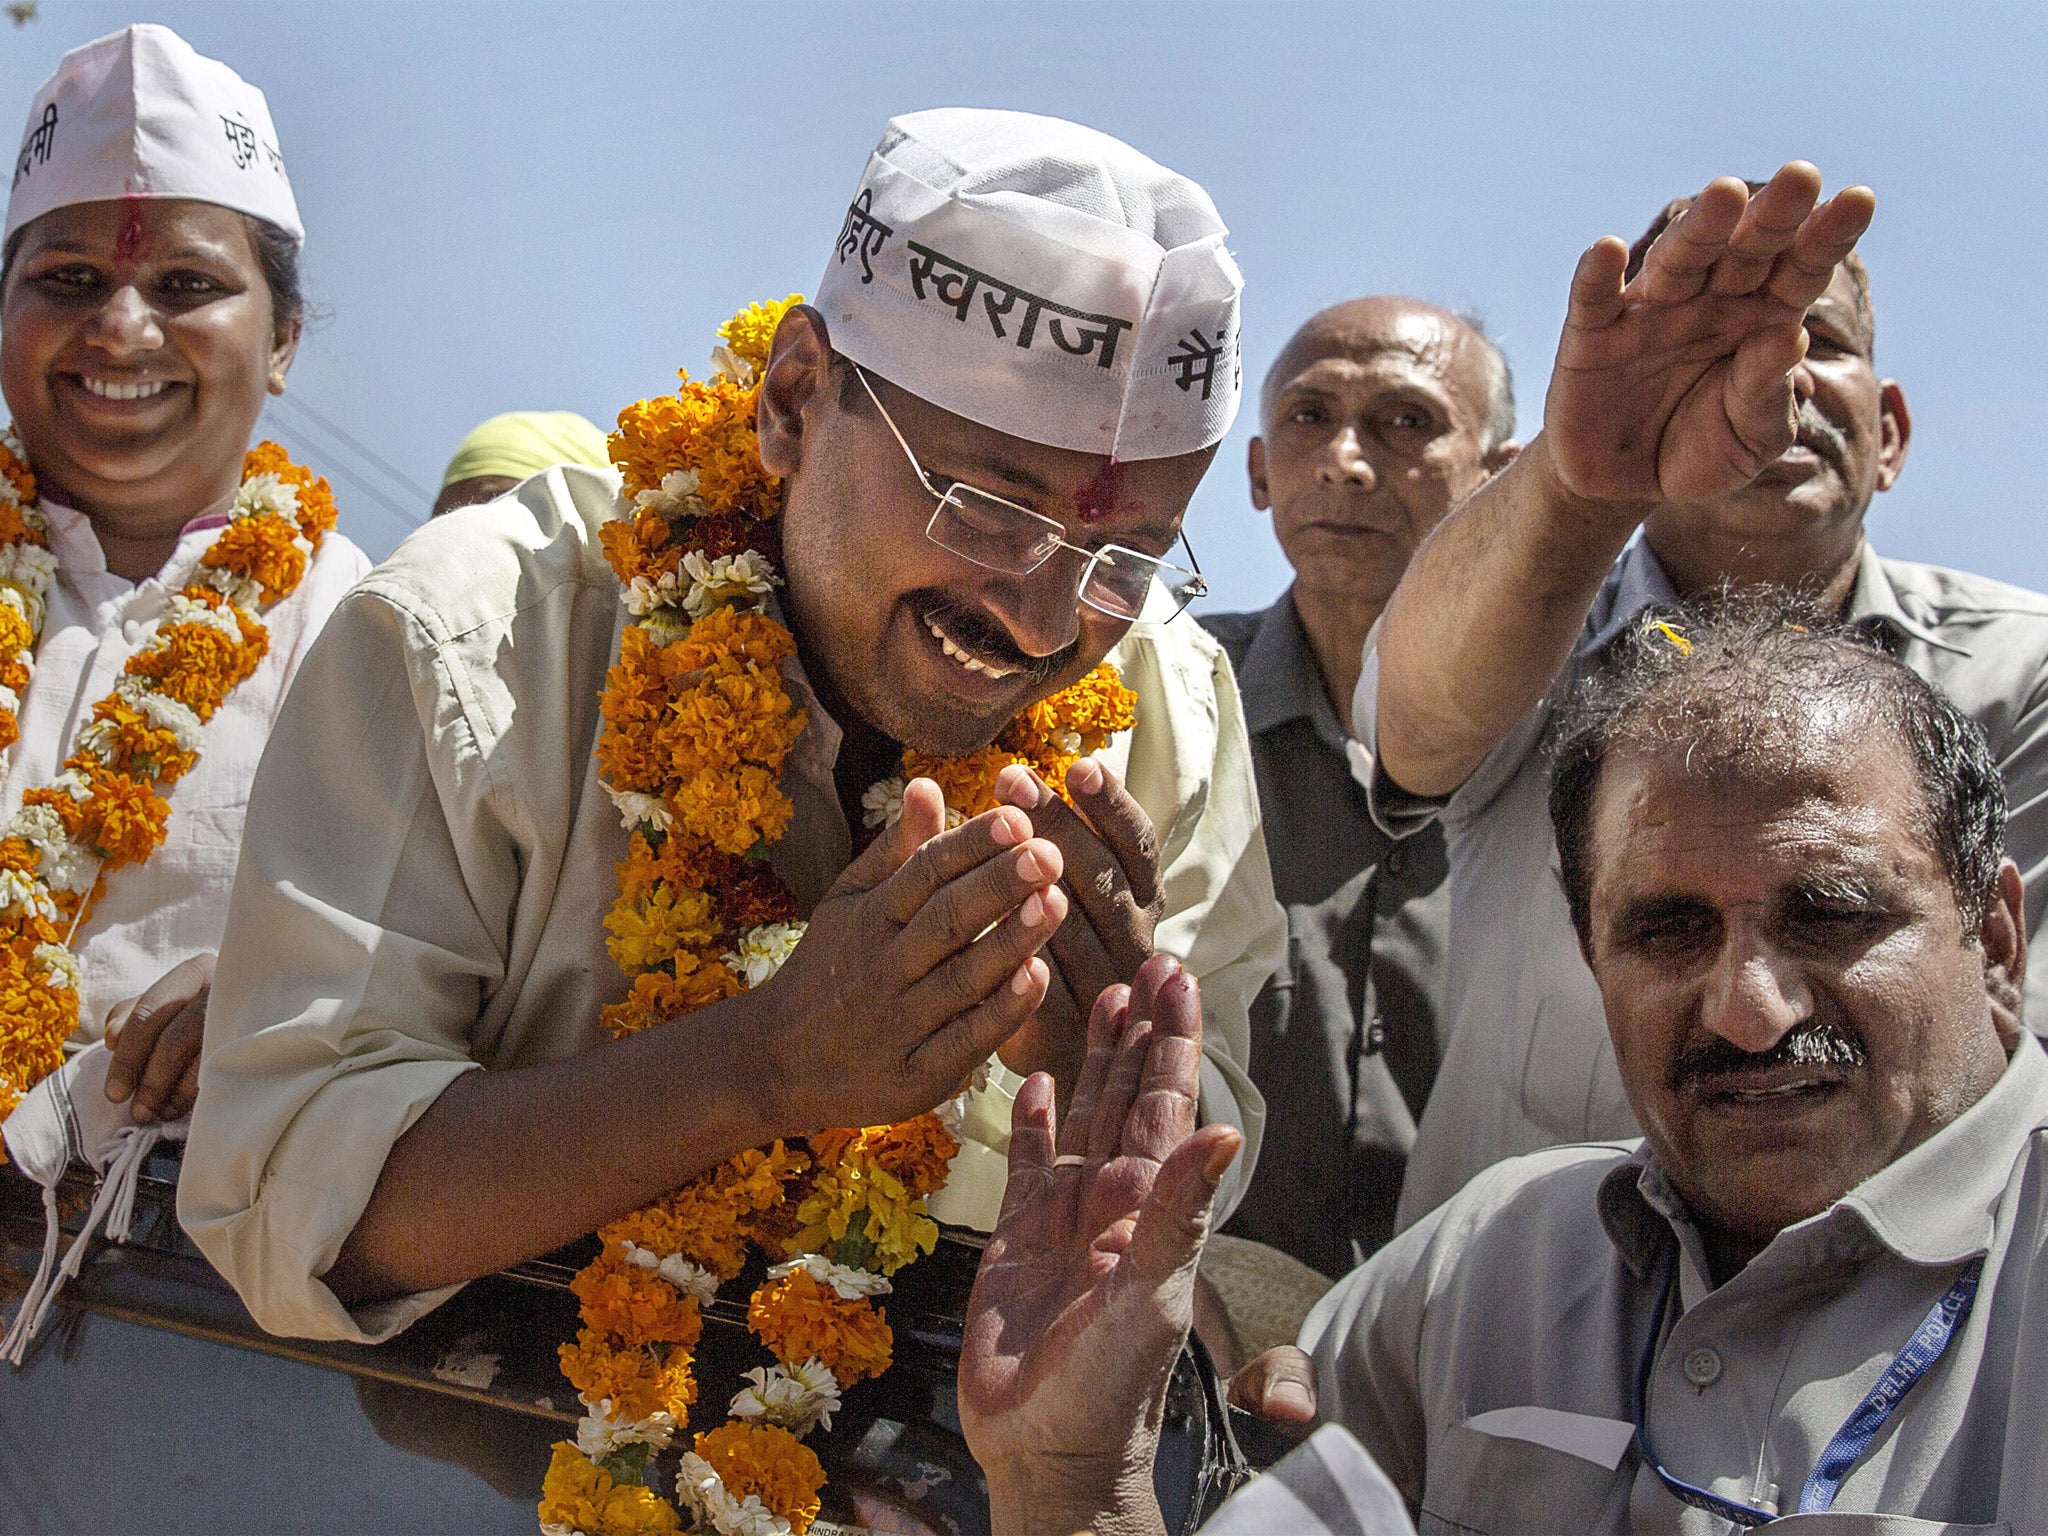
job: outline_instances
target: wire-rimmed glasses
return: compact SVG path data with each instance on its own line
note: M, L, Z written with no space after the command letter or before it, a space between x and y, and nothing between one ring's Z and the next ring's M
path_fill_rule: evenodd
M1209 591L1183 530L1179 542L1187 551L1192 569L1114 542L1093 549L1067 541L1061 524L1017 502L956 480L943 490L933 483L864 372L856 363L853 368L924 488L938 503L925 531L933 543L975 564L1008 574L1029 575L1045 565L1060 548L1080 555L1085 563L1077 589L1079 602L1125 623L1137 619L1156 580L1174 605L1169 620Z

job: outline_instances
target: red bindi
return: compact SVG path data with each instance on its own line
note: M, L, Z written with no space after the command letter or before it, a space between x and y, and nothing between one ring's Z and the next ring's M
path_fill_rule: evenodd
M1118 493L1122 466L1112 457L1097 474L1075 491L1074 502L1077 516L1084 524L1100 522L1114 515L1120 508Z
M146 234L141 207L143 200L140 196L130 196L123 199L126 206L124 222L116 237L115 252L117 259L130 262L141 252Z

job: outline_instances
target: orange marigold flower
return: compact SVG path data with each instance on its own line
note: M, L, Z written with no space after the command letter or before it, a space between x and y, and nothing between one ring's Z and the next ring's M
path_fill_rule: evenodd
M234 520L217 537L202 558L202 564L211 568L223 568L257 581L263 587L263 602L273 602L295 589L304 576L308 558L297 542L302 535L297 522L271 513Z
M678 818L691 833L736 856L747 854L758 842L779 840L793 815L793 804L777 785L774 773L751 764L730 772L707 770L678 785L672 800Z
M926 1113L900 1123L863 1129L857 1140L854 1155L863 1157L900 1178L913 1198L929 1195L944 1185L950 1163L959 1151L959 1143L934 1113Z
M1002 769L1017 760L1017 754L998 746L990 746L976 752L953 758L938 757L911 749L902 754L902 771L904 778L925 777L933 779L940 787L947 806L970 818L995 807L994 784Z
M604 1253L575 1276L570 1285L582 1304L581 1315L588 1327L621 1345L660 1343L691 1350L697 1343L703 1327L697 1301L654 1273L627 1260L621 1248L608 1244Z
M737 1501L756 1496L764 1507L788 1522L796 1536L808 1531L818 1514L825 1472L815 1453L787 1429L772 1424L732 1421L697 1436L693 1449L719 1477L728 1493Z
M664 574L679 568L684 548L671 542L670 529L666 519L651 510L641 510L629 518L617 518L603 524L599 530L600 541L608 562L623 585L638 577L654 581Z
M779 1279L766 1282L755 1292L749 1307L749 1328L785 1366L795 1366L814 1356L826 1365L844 1387L886 1371L890 1363L893 1337L881 1311L865 1297L844 1298L800 1268Z
M615 1416L638 1421L657 1411L668 1411L682 1421L698 1393L687 1349L670 1350L665 1359L654 1346L644 1345L616 1348L605 1336L583 1326L575 1343L557 1346L562 1372L580 1394L593 1403L610 1398Z

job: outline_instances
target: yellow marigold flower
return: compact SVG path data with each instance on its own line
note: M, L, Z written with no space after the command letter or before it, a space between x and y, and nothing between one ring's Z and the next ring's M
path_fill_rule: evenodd
M755 1495L767 1509L787 1520L796 1536L808 1531L820 1510L819 1492L825 1483L825 1472L815 1453L787 1429L769 1424L732 1421L696 1437L694 1451L715 1471L729 1494L738 1502Z
M752 304L735 315L718 329L717 335L728 344L736 356L760 369L765 368L773 338L788 310L803 302L803 295L793 293L783 300Z
M814 1356L826 1365L844 1387L889 1369L893 1337L881 1311L866 1297L843 1298L801 1268L784 1277L764 1283L754 1294L749 1307L749 1328L785 1366L795 1366Z
M703 1324L697 1301L654 1273L623 1258L623 1250L608 1244L605 1253L577 1274L570 1285L582 1304L581 1315L586 1325L622 1345L662 1343L688 1350L697 1345Z
M638 1484L618 1484L604 1469L586 1458L572 1442L557 1442L544 1483L538 1514L542 1525L570 1528L594 1536L666 1536L681 1529L679 1513L652 1489Z
M629 976L668 962L681 947L709 945L720 936L712 898L703 891L660 886L639 898L622 897L602 921L612 936L606 948Z

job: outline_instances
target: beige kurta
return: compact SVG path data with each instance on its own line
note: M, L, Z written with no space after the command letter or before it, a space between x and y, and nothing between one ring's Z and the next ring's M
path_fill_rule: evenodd
M453 1293L451 1288L348 1312L320 1280L364 1209L392 1144L461 1072L557 1059L603 1043L598 1009L626 992L601 928L627 841L593 761L604 672L617 653L623 608L595 532L613 510L615 476L566 467L533 478L504 500L439 519L416 533L340 606L282 713L258 778L211 1008L200 1098L179 1192L183 1224L265 1327L281 1334L374 1341L395 1333ZM1284 956L1284 923L1272 893L1243 719L1227 660L1196 624L1136 625L1114 654L1138 700L1139 725L1104 752L1160 828L1167 913L1156 937L1202 980L1206 1021L1203 1114L1242 1126L1248 1146L1221 1195L1226 1211L1241 1192L1262 1131L1264 1106L1245 1073L1249 1001ZM792 674L813 714L784 774L797 814L774 859L807 910L849 859L851 839L831 781L839 731ZM1001 1190L1007 1083L971 1111L946 1219L989 1225Z

